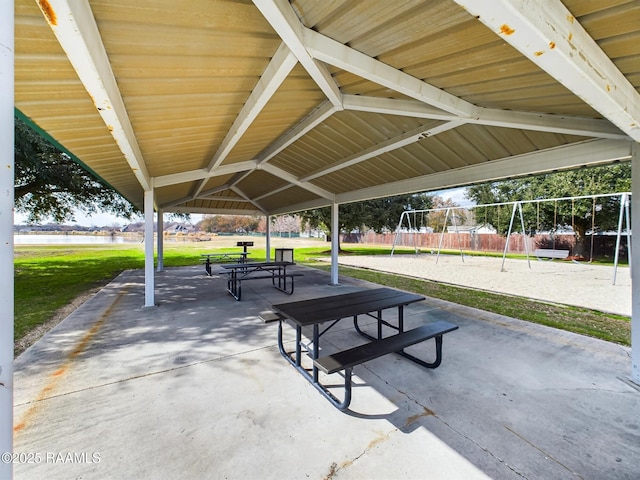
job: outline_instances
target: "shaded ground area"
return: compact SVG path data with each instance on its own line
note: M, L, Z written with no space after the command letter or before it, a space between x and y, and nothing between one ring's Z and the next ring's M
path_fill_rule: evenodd
M342 413L332 406L278 354L275 323L264 324L259 316L272 304L375 287L367 283L341 277L341 286L330 286L327 273L301 267L295 294L290 297L259 281L248 284L239 303L225 293L225 279L219 276L206 277L201 266L171 269L157 275L157 307L143 308L144 287L142 271L126 271L16 360L15 393L15 452L62 453L48 462L15 465L16 479L91 478L245 478L311 479L409 479L636 478L640 455L640 393L625 380L631 368L628 348L431 299L409 306L405 313L409 326L445 318L461 327L445 337L443 365L430 372L393 354L355 368L356 385L350 412ZM326 335L324 348L327 352L363 342L346 320ZM416 355L433 356L433 342L413 347ZM69 453L80 455L75 462L54 461ZM285 329L287 343L293 347L293 329ZM342 383L338 375L326 380L332 384Z

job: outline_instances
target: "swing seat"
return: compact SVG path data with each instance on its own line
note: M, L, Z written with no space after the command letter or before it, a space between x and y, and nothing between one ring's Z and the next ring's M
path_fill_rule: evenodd
M540 260L546 260L544 259L551 260L556 258L559 259L566 259L569 255L569 250L555 249L536 249L533 254Z

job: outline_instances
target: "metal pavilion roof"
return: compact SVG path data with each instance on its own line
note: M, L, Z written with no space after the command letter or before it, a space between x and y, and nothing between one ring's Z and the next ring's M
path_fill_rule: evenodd
M189 0L15 0L15 108L142 210L144 191L154 189L156 207L168 212L274 214L401 193L430 190L541 172L630 159L633 142L640 141L640 4L637 0L559 0L537 1L497 0L330 0Z

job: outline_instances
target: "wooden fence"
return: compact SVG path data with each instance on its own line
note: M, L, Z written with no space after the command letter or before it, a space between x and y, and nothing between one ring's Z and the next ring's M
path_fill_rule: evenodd
M341 241L345 243L356 243L386 245L393 245L395 240L396 247L408 247L437 251L442 240L441 249L446 250L457 250L498 253L504 252L507 237L497 234L446 233L443 235L439 233L400 233L396 239L396 233L379 234L369 232L365 234L353 234L343 235ZM525 253L525 240L530 254L538 248L568 249L572 256L576 238L572 235L537 235L524 237L520 234L513 234L510 239L508 253ZM593 239L593 256L603 258L613 258L615 251L616 235L596 235ZM620 253L621 258L626 258L626 236L622 236L621 240ZM586 240L587 250L591 250L591 237Z

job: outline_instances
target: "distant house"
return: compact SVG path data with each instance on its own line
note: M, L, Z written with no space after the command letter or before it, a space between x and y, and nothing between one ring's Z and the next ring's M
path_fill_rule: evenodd
M498 232L492 225L488 224L482 224L480 225L471 225L449 226L447 228L447 232L450 233L479 234L494 234Z
M165 234L170 235L176 235L180 234L185 235L191 233L195 233L196 229L193 225L187 224L181 224L175 223L177 224L171 224L167 226L164 230Z

